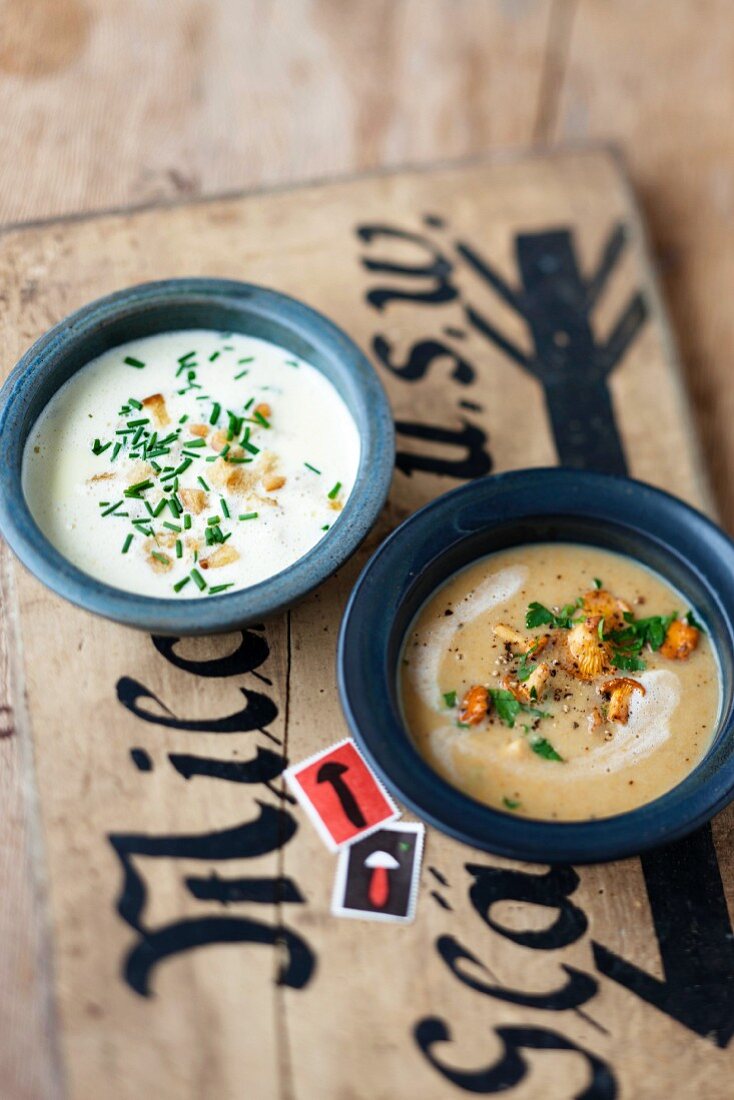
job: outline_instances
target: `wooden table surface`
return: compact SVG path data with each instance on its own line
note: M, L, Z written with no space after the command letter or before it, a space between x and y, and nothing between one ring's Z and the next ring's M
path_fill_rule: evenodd
M734 249L733 21L727 0L678 1L534 0L176 0L33 0L0 0L0 221L3 225L338 176L376 168L594 141L621 145L647 217L719 509L728 528L734 528L734 488L726 483L734 441L727 429L734 407L734 394L727 385L728 357L734 347L734 317L725 292ZM23 799L10 755L0 768L3 814L18 821L17 845L0 853L0 1028L23 1008L1 996L31 968L26 937L13 937L32 912L32 880L20 891L13 873L30 839L22 835ZM13 635L0 643L0 684L12 678ZM41 1085L30 1073L27 1096L37 1095Z

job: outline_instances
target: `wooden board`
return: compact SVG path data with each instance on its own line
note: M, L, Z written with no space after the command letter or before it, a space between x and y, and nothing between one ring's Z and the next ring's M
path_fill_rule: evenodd
M370 1098L419 1095L430 1100L469 1091L543 1098L683 1095L728 1096L734 1016L731 813L671 851L611 866L579 869L520 866L472 851L430 829L416 922L408 928L337 920L328 915L335 861L279 785L217 779L209 762L296 761L346 733L334 685L334 647L340 613L356 571L391 526L433 495L491 470L564 461L629 471L708 509L711 505L633 198L613 157L600 152L364 178L320 187L80 219L5 232L0 239L5 369L43 329L93 297L148 278L200 274L249 279L294 293L336 319L372 356L391 398L398 427L398 469L383 520L354 561L290 615L235 636L168 645L75 612L15 567L5 609L17 744L32 741L54 965L37 966L36 1000L26 1014L39 1022L50 984L63 1071L50 1059L38 1096L66 1087L70 1096ZM576 300L579 325L589 325L596 352L579 359L574 335L552 313L559 292ZM573 417L592 393L609 411L589 435ZM518 294L541 269L545 273L541 295ZM449 966L451 943L462 947L464 959ZM28 948L43 958L42 934Z
M734 86L729 78L734 62L734 29L727 0L699 0L671 5L664 0L619 0L611 5L602 0L581 0L565 7L573 7L560 83L557 117L546 135L551 142L615 141L624 149L650 232L696 412L710 476L727 530L734 530L734 494L731 483L734 389L730 384L730 350L734 341L734 316L722 288L731 285L734 227L731 214L734 191L734 135L728 123L734 109Z

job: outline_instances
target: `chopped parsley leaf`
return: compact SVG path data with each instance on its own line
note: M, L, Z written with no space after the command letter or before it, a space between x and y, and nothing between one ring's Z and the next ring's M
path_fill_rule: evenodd
M530 746L533 752L545 759L555 761L563 762L563 757L559 754L548 740L544 738L539 738L530 742Z
M489 694L494 704L498 716L502 722L513 729L517 717L521 713L527 713L540 718L551 717L548 713L522 703L513 696L511 692L503 689L489 689Z
M575 602L564 606L558 614L536 601L531 602L528 607L526 615L526 629L533 629L546 624L558 629L570 629L575 622L582 620L573 618L575 612L582 606L583 600L579 597Z

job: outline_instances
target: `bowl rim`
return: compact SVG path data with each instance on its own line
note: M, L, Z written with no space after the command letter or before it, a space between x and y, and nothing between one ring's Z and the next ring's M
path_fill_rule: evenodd
M600 510L617 509L607 527L625 528L677 557L711 596L726 627L726 636L718 641L720 648L734 649L734 542L705 515L665 491L626 477L560 467L540 468L507 472L469 482L431 501L400 524L370 558L353 588L343 616L338 640L337 677L342 708L354 739L386 786L419 817L464 843L508 858L541 863L589 863L627 858L679 839L706 822L734 798L734 752L724 753L734 734L734 707L722 708L712 746L692 771L671 790L633 810L595 820L564 822L518 817L476 801L443 779L418 753L394 703L397 661L413 616L408 619L396 646L394 631L399 609L415 590L426 570L471 535L452 522L463 508L476 510L477 501L507 504L520 493L535 494L539 505L523 515L526 521L588 515L588 511L574 511L574 497L587 502L590 493ZM663 514L681 524L686 548L693 547L698 556L691 562L654 529ZM374 592L379 591L391 609L381 630ZM430 591L434 592L458 569L452 569ZM472 532L490 529L491 520ZM604 526L604 515L593 516ZM522 512L509 518L523 520Z
M346 333L317 310L280 291L236 280L202 277L163 279L127 287L82 306L47 331L24 353L0 389L0 532L25 567L51 590L81 608L125 625L160 634L187 636L232 630L284 611L321 584L354 553L375 522L386 500L394 469L395 437L393 419L385 391L369 359ZM82 342L107 325L171 306L188 307L224 306L236 313L272 320L310 344L313 350L343 370L358 408L349 408L360 435L361 453L354 487L338 520L312 549L286 569L255 585L210 599L150 597L116 588L85 573L60 554L35 523L22 488L23 450L29 429L28 407L42 392L49 373ZM207 327L193 322L192 328Z

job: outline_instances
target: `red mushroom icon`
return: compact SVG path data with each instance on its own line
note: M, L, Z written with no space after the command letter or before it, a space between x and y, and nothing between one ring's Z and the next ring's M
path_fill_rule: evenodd
M371 853L365 860L365 867L371 871L368 889L368 899L373 907L379 909L384 908L388 901L390 888L389 881L389 872L399 867L399 863L390 853L380 850Z

